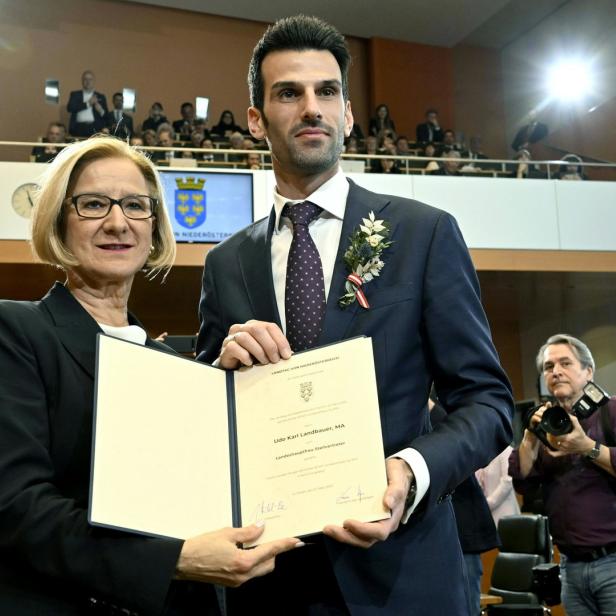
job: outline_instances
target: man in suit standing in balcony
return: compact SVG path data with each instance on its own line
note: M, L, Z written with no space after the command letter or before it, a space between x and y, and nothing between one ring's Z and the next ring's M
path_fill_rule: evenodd
M75 137L88 137L101 130L106 127L106 115L108 110L105 95L94 90L95 78L94 73L87 69L82 75L82 90L77 90L70 93L69 101L67 105L67 111L71 114L69 126L69 133Z
M353 124L347 77L350 55L344 38L335 28L316 18L300 16L280 20L266 31L254 50L249 70L251 105L247 114L252 137L269 142L276 182L272 213L208 252L200 308L201 325L197 347L199 359L229 370L245 365L282 361L298 350L362 335L372 337L389 486L382 499L393 515L386 521L366 523L346 519L343 526L331 524L290 558L279 557L274 572L228 593L229 614L243 614L263 606L271 614L469 614L466 583L450 494L461 481L496 455L510 441L511 393L492 344L472 263L454 219L447 213L414 201L368 192L347 179L338 166L344 140ZM376 278L363 274L355 278L355 290L340 301L350 274L343 259L352 232L367 220L378 229L388 224L394 243L383 250ZM432 431L427 406L428 394L433 381L449 416Z

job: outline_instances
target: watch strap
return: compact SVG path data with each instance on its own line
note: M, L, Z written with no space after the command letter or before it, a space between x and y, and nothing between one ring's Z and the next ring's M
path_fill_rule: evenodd
M600 444L599 440L596 440L594 445L592 449L584 454L585 457L591 460L594 460L598 458L600 454Z

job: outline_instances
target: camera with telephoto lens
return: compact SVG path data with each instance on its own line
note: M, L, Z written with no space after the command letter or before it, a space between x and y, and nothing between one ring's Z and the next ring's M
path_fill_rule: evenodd
M525 415L523 421L525 428L532 432L550 449L555 450L547 439L547 433L557 436L568 434L574 429L568 412L560 406L554 405L545 410L540 421L533 427L530 420L534 414L542 405L530 409ZM572 407L572 413L580 420L588 418L609 400L609 395L599 386L590 380L583 389L583 394Z

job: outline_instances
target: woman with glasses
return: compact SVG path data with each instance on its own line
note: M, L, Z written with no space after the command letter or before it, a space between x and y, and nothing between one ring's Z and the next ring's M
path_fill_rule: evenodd
M123 142L112 138L97 137L66 147L46 169L33 213L32 246L39 259L65 270L65 283L56 283L42 300L34 302L0 301L0 614L21 615L133 614L217 614L218 608L213 583L235 586L252 577L271 571L276 553L295 547L297 539L284 540L243 551L236 544L255 540L263 530L255 526L211 532L184 541L143 536L89 526L87 516L91 447L96 335L100 332L168 352L168 348L150 339L127 307L134 276L142 270L150 277L167 273L175 258L175 242L164 205L160 181L150 160Z

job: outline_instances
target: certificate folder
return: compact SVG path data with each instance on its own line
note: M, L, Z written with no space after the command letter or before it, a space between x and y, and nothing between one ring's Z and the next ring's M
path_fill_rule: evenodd
M221 370L192 360L99 334L97 345L97 365L89 517L90 524L152 535L186 538L228 526L242 526L264 520L266 528L258 543L284 537L299 537L321 531L326 524L340 524L347 518L370 522L390 516L381 502L387 485L371 339L357 338L296 354L291 359L263 366L255 366L234 372Z

